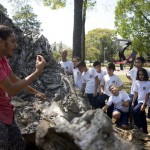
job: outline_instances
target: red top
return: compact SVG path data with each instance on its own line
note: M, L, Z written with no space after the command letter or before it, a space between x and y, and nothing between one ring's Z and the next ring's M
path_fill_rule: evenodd
M13 109L13 105L10 103L11 97L9 94L2 89L0 87L0 122L3 123L8 124L8 125L12 124L13 116L14 116ZM7 61L6 57L2 57L1 59L0 57L0 82L4 80L9 75L11 71L11 69Z

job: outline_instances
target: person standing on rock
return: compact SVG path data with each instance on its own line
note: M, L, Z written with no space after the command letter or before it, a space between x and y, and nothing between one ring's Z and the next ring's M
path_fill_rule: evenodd
M67 57L68 51L65 49L61 51L61 55L62 59L60 62L61 67L64 68L64 73L65 71L66 75L73 75L73 65L71 61L67 60Z
M25 142L15 121L14 116L13 106L10 101L11 101L11 97L17 94L21 91L24 90L35 95L40 98L46 98L45 94L44 94L29 86L30 83L34 80L41 74L44 67L45 67L46 63L44 59L41 55L38 55L36 59L36 68L34 72L22 80L15 76L12 70L7 61L7 56L12 56L14 51L17 47L15 36L13 32L9 27L2 25L0 25L0 149L7 150L9 149L24 150L26 146Z

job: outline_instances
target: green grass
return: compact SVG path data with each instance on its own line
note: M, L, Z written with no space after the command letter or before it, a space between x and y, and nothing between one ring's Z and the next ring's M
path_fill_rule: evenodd
M129 81L125 75L118 75L123 83L123 90L124 90L129 94L130 93L131 85L130 81Z

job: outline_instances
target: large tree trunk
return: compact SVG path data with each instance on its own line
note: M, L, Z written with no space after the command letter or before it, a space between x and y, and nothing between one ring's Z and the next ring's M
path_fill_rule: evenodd
M85 60L85 28L86 14L87 4L87 0L85 0L84 3L83 10L82 23L82 34L81 47L82 57L81 57L84 62Z
M77 56L81 58L81 43L82 27L82 10L83 0L74 0L74 23L73 38L73 56Z

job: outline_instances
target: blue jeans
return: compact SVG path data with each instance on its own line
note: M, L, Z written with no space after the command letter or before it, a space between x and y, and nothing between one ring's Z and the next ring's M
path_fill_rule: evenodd
M96 101L94 101L95 108L103 108L105 105L105 101L106 99L105 94L102 93L101 95L97 94L97 98Z
M150 105L148 108L148 118L150 118Z
M133 112L134 121L135 125L139 128L142 128L144 133L148 134L146 133L148 133L147 128L146 114L145 111L140 111L140 109L143 103L139 103L134 107Z
M117 124L120 126L123 125L127 125L128 127L128 121L129 113L127 112L123 112L119 109L115 108L114 109L113 111L117 111L121 113L121 115Z
M97 98L97 96L95 97L93 97L93 93L91 93L89 94L88 92L87 96L91 106L94 108L96 108L95 103L95 102Z

